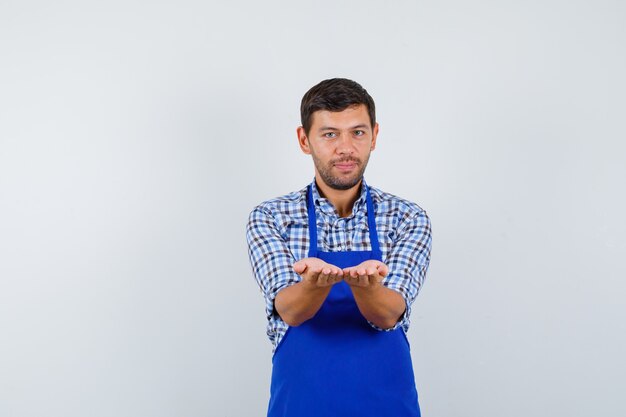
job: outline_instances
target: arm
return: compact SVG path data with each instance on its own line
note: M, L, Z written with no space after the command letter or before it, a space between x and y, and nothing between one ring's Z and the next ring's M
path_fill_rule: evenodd
M291 326L297 326L315 315L323 303L334 284L342 280L342 270L317 258L306 258L295 263L293 267L294 271L300 275L302 279L299 283L292 285L281 290L277 295L274 303L276 310L282 319Z
M431 232L430 221L425 212L421 211L400 225L397 230L397 236L385 259L385 264L377 261L367 261L358 266L344 270L345 281L351 286L356 301L362 314L372 324L380 329L387 329L391 330L408 323L412 304L416 297L423 283L430 259L431 241Z
M384 261L389 268L389 274L382 280L382 285L401 294L405 302L406 310L394 327L408 325L412 305L422 286L430 263L431 243L431 223L425 211L421 210L402 222L397 230L397 234L392 247L387 254Z
M370 260L364 262L357 266L344 269L345 280L351 287L356 302L360 312L369 322L382 329L386 329L393 328L406 309L406 304L401 294L382 285L382 280L388 273L388 267L381 262L374 260Z
M265 298L266 304L266 311L268 319L278 314L282 320L289 325L298 325L314 315L318 310L330 291L331 285L341 280L341 270L314 258L306 258L296 263L287 243L278 229L271 213L262 207L257 207L250 214L246 230L249 256L255 278ZM327 274L323 274L323 269L329 270Z
M256 281L264 297L266 315L268 320L276 319L278 315L274 307L274 300L279 291L289 286L300 282L300 276L292 270L292 266L295 261L290 249L277 226L274 217L269 210L262 206L258 206L250 213L246 229L246 236L251 267Z

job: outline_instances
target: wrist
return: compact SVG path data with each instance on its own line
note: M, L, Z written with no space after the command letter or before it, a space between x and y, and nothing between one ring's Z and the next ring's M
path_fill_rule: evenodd
M379 282L375 282L377 283L372 283L366 286L361 286L354 284L351 285L353 292L359 295L369 297L375 297L384 291L384 286Z
M302 290L308 293L322 293L329 290L331 286L323 286L317 285L317 282L312 280L311 281L304 279L300 282L300 283Z

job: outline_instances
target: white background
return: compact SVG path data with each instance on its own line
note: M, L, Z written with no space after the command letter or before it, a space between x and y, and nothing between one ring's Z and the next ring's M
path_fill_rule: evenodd
M431 268L413 310L410 340L423 415L429 417L624 416L626 325L625 211L626 9L624 1L320 1L316 2L106 1L0 1L0 417L134 417L265 416L269 391L271 347L266 337L263 303L248 262L244 228L248 213L259 202L304 187L313 177L312 161L297 148L295 132L302 94L321 79L339 76L359 81L375 98L381 130L366 176L368 183L421 204L431 216L434 236Z

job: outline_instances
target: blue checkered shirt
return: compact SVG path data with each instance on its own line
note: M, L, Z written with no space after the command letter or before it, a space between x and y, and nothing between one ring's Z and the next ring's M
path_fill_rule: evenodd
M268 323L267 334L275 350L289 326L283 321L274 309L274 300L278 292L287 286L300 282L302 278L293 271L292 265L297 261L308 256L309 240L307 205L307 187L300 190L262 203L253 209L249 216L246 230L249 256L255 278L265 298ZM411 307L423 283L430 259L431 241L431 224L425 211L416 204L370 186L383 263L389 267L389 273L382 283L388 288L398 291L406 301L405 313L391 330L401 327L408 332ZM325 252L344 251L371 251L368 227L365 187L361 187L361 194L354 204L351 216L341 218L327 199L321 197L313 180L312 186L316 212L318 233L318 248ZM382 330L371 324L376 330Z

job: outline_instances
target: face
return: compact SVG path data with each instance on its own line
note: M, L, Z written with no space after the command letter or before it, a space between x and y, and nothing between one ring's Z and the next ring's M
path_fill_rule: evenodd
M362 177L368 162L371 151L374 150L378 131L378 123L372 128L366 105L357 105L338 112L334 112L322 110L313 113L311 128L307 136L302 127L297 128L300 147L304 153L312 155L316 172L316 177L333 189L342 190L347 190L358 184Z

